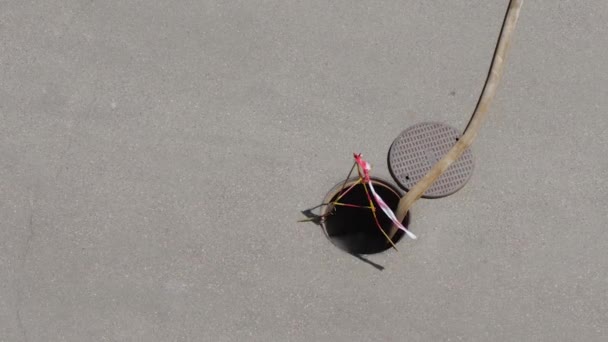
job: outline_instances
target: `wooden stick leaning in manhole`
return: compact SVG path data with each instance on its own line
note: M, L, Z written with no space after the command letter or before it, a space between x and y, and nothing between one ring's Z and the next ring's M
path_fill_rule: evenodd
M506 55L510 45L512 35L516 26L523 0L511 0L505 16L491 65L489 73L473 115L462 136L455 144L446 155L435 164L418 183L415 184L399 202L396 214L399 221L403 220L411 207L425 192L448 168L455 161L468 149L476 137L483 122L487 114L489 107L495 96L498 85L502 76ZM392 239L399 228L393 224L388 235Z

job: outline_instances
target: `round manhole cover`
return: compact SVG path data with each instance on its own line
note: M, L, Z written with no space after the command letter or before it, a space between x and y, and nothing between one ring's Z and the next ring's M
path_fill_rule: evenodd
M407 190L411 189L431 168L439 160L451 149L460 136L459 132L454 128L445 124L425 122L410 127L403 131L394 141L389 152L389 169L395 180L400 186ZM464 186L471 176L473 168L473 159L471 150L469 149L447 169L445 173L438 178L428 190L424 193L423 197L430 198L443 197L454 193Z

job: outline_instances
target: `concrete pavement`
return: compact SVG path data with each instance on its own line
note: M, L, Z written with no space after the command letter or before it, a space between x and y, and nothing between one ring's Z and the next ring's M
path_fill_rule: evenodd
M608 340L608 158L608 68L607 1L525 1L497 99L473 149L477 165L469 184L449 198L419 201L412 211L412 228L419 240L403 239L395 250L368 257L385 268L382 272L334 247L316 225L296 223L303 209L316 205L350 167L352 152L362 152L374 166L374 174L390 178L385 164L390 143L405 127L424 121L440 121L464 129L483 84L508 1L393 1L354 3L350 1L105 1L6 1L0 2L0 324L0 341L602 341Z

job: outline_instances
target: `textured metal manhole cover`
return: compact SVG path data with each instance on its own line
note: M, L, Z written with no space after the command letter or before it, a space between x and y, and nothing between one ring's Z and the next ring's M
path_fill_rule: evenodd
M411 189L432 167L438 161L451 149L460 136L459 132L453 127L440 123L425 122L410 127L402 132L394 141L389 152L389 168L396 182L406 190ZM454 193L464 186L471 176L473 168L473 159L471 150L469 149L447 169L445 173L437 179L431 187L424 193L423 197L432 198L443 197Z

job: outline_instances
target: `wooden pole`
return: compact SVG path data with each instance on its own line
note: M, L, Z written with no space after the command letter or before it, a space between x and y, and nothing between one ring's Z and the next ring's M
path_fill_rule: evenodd
M398 220L402 221L415 201L419 199L430 186L447 170L449 166L461 156L463 152L468 149L476 137L491 104L495 96L497 88L503 72L506 55L509 48L512 35L518 19L523 0L511 0L504 20L500 35L487 79L477 105L469 123L463 135L443 158L437 162L425 176L400 199L396 213ZM397 231L397 227L393 225L389 233L391 240Z

